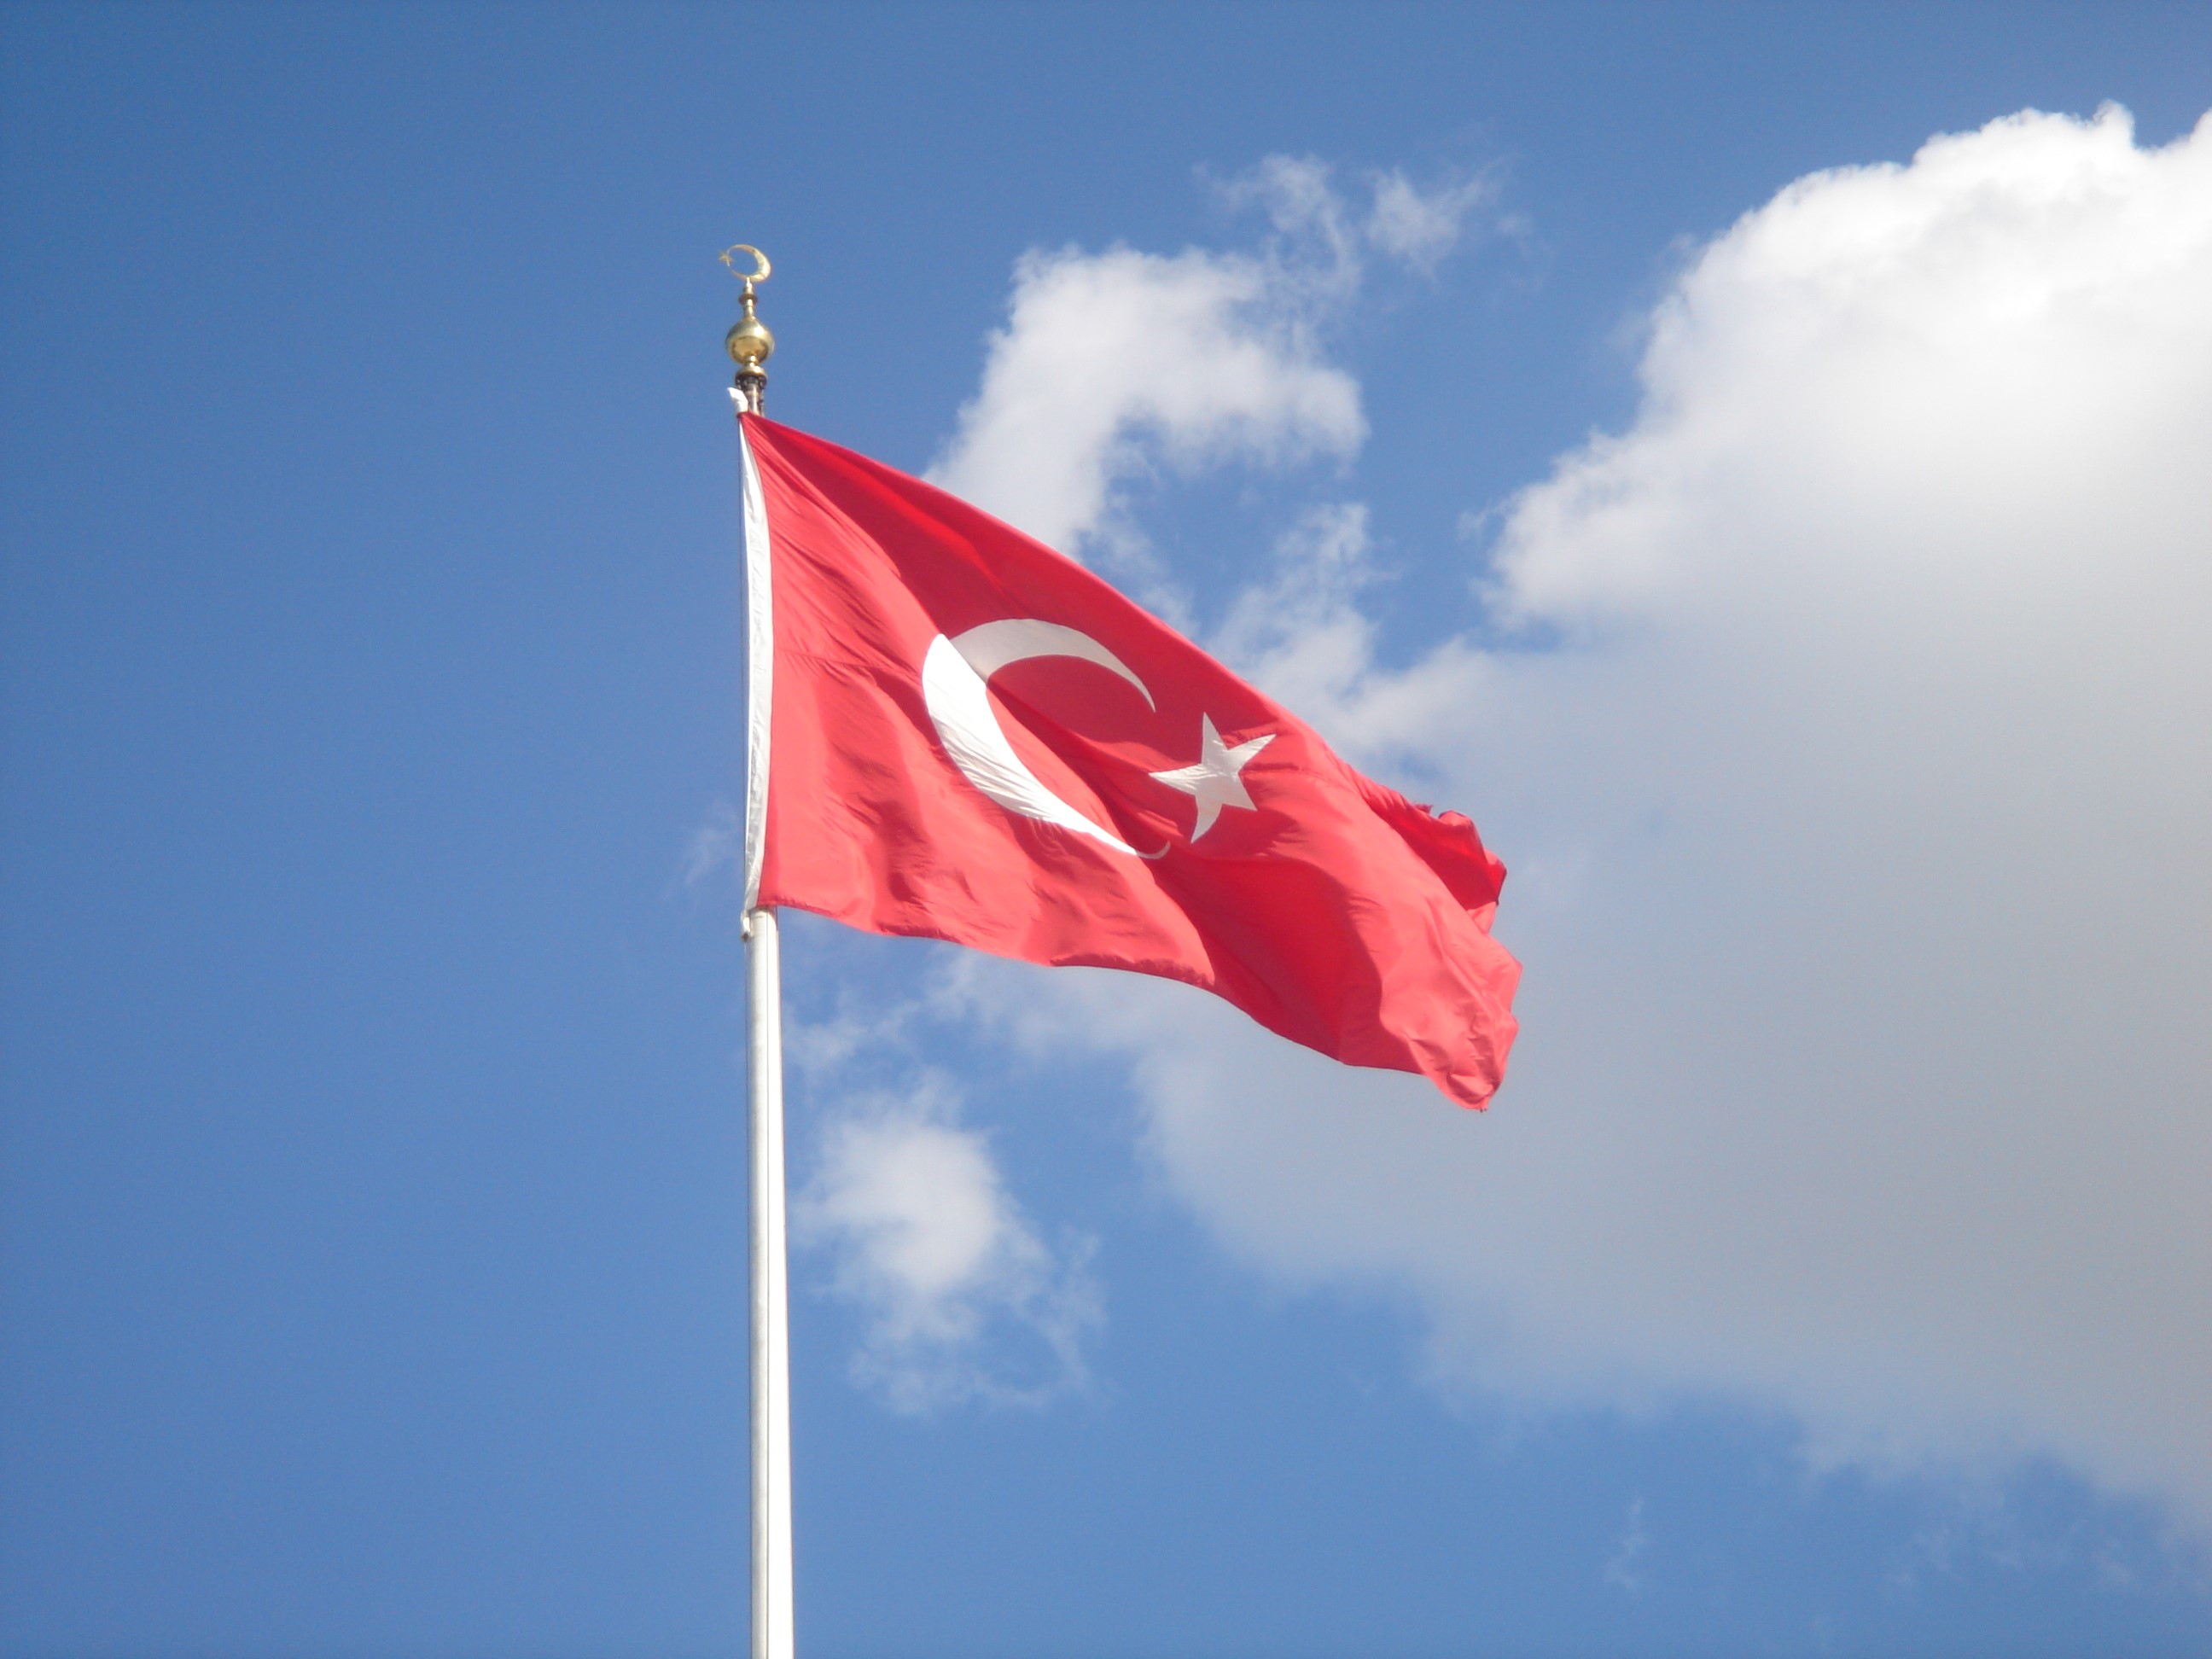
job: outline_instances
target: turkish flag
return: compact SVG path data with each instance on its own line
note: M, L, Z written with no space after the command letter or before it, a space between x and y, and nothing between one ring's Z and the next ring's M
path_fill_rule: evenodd
M1498 1085L1516 1026L1510 1007L1519 966L1487 931L1504 872L1464 816L1434 813L1355 772L1297 719L1077 563L935 488L817 438L747 414L741 418L750 630L747 904L796 907L875 933L937 938L1039 963L1114 967L1183 981L1223 996L1272 1030L1348 1063L1420 1072L1461 1103L1481 1107Z

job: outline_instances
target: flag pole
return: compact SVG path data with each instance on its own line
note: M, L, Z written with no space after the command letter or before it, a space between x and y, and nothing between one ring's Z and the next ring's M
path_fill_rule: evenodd
M748 660L748 781L744 933L748 954L748 1084L750 1104L750 1295L751 1659L793 1659L793 1550L787 1227L779 934L775 910L758 906L773 647L769 622L766 525L757 472L740 422L745 548ZM722 263L741 279L741 318L726 337L726 350L738 367L731 393L738 414L761 414L774 336L756 315L756 285L770 276L770 262L757 249L740 243L721 253ZM750 254L756 268L742 271L732 257Z

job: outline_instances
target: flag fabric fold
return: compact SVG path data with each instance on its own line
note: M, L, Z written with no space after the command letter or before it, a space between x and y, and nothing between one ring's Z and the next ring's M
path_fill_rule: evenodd
M742 416L750 661L747 903L804 908L874 933L933 937L1042 964L1110 966L1185 981L1219 994L1270 1030L1345 1062L1421 1073L1462 1104L1483 1106L1499 1085L1516 1027L1510 1006L1520 968L1488 932L1504 872L1464 816L1432 812L1352 769L1301 721L1077 563L939 489L834 445L750 414Z

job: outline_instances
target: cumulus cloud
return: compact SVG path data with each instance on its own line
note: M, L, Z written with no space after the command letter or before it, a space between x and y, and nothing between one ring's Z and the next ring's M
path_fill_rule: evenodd
M1366 434L1356 382L1322 356L1325 307L1358 286L1370 252L1427 270L1455 246L1468 216L1492 193L1487 181L1447 185L1425 193L1398 172L1372 178L1367 212L1339 191L1328 168L1310 160L1277 156L1222 188L1230 201L1262 210L1275 232L1257 251L1223 252L1195 249L1165 257L1117 246L1096 254L1074 248L1030 253L1018 265L1006 325L991 337L981 386L930 477L1071 555L1109 524L1115 484L1160 466L1185 471L1232 460L1269 465L1351 455Z
M1112 485L1158 461L1186 468L1235 458L1272 462L1352 453L1365 433L1357 387L1347 374L1321 362L1297 284L1273 262L1194 250L1168 258L1118 247L1095 255L1072 249L1027 256L1018 268L1008 326L992 338L981 392L963 413L957 437L930 476L964 498L991 501L1000 515L1049 544L1074 554L1106 519Z
M834 1263L831 1289L860 1310L865 1327L852 1374L898 1411L919 1415L971 1399L1000 1405L1036 1406L1086 1382L1081 1341L1100 1316L1085 1240L1073 1240L1057 1256L1036 1235L1009 1194L985 1136L959 1122L957 1097L942 1079L924 1073L902 1095L866 1094L847 1102L824 1133L812 1176L793 1205L799 1242L824 1251ZM837 1030L826 1039L831 1051L849 1052L853 1034Z
M1486 1119L1454 1113L1410 1079L1334 1068L1176 988L1103 975L1027 975L1024 1031L1126 1055L1164 1176L1229 1249L1286 1281L1409 1286L1431 1311L1436 1380L1543 1402L1634 1405L1716 1392L1798 1419L1814 1456L1911 1464L2043 1454L2212 1524L2212 124L2154 151L2111 109L2088 122L2029 113L1929 143L1908 165L1843 168L1801 179L1698 252L1651 319L1638 415L1507 503L1475 579L1496 619L1528 629L1525 648L1449 644L1405 672L1378 672L1357 599L1366 556L1356 508L1310 521L1219 641L1364 762L1472 809L1514 869L1498 927L1528 964L1514 1075ZM1101 500L1127 419L1032 414L1061 443L1068 525ZM1237 405L1252 432L1328 432L1339 453L1358 428L1301 416L1334 370L1298 346L1296 374ZM963 482L990 503L996 426L970 414ZM1190 313L1231 355L1250 329L1228 305Z

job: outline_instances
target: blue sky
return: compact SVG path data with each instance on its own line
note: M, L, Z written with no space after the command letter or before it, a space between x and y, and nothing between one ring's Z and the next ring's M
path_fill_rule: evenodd
M1529 963L1516 1072L1487 1117L1291 1052L1188 992L1015 969L800 921L791 928L799 1640L831 1656L2201 1652L2212 1635L2204 940L2206 491L2194 477L2212 422L2206 142L2212 15L2191 7L1284 7L13 8L0 15L5 306L4 908L0 910L0 1649L27 1655L702 1655L731 1650L745 1625L742 967L726 836L743 769L726 243L770 251L771 413L1044 527L1309 711L1360 763L1472 812L1512 870L1498 931ZM932 1279L898 1254L964 1218L973 1247ZM1048 488L1024 442L1091 468L1092 495ZM1315 385L1354 388L1356 422L1297 413ZM1182 322L1116 335L1100 300Z

